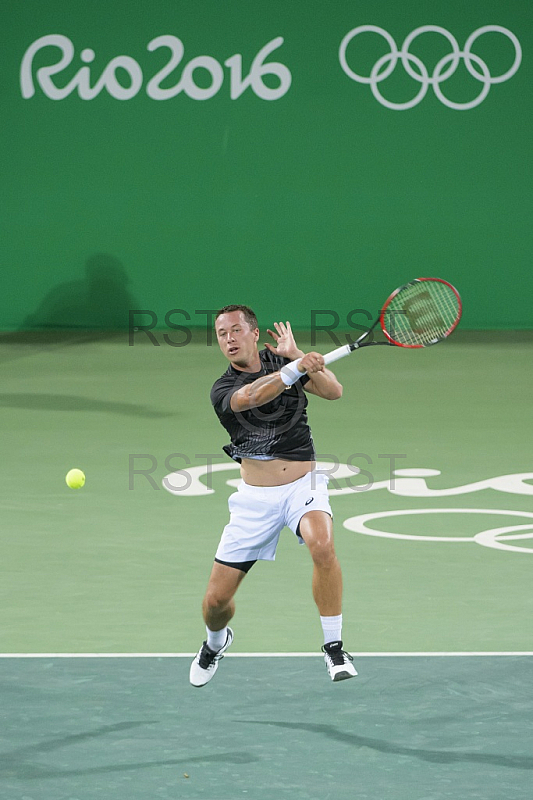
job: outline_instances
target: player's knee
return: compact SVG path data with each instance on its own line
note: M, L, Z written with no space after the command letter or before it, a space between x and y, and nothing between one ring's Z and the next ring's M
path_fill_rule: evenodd
M336 556L333 541L329 539L318 539L312 542L308 545L314 564L319 567L327 568L332 566L336 560Z
M224 593L217 589L208 589L204 598L204 608L210 612L217 612L226 608L231 601L232 598Z

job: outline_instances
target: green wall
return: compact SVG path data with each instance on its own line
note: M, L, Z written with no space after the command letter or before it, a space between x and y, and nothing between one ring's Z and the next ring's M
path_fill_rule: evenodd
M0 12L2 32L2 201L0 329L50 326L126 327L128 308L153 309L162 325L168 309L183 308L200 325L206 318L194 312L240 301L254 306L263 325L282 318L309 328L312 309L334 309L342 322L354 307L375 311L394 287L417 276L434 275L448 279L459 288L465 305L463 324L466 328L533 327L531 260L531 46L533 42L531 3L519 0L429 2L278 0L112 2L70 0L4 0ZM470 67L486 77L485 83L474 78L459 55L456 71L436 86L438 95L468 106L483 91L482 103L458 110L438 98L431 83L418 105L398 111L375 98L371 86L351 79L341 67L338 48L346 34L361 25L379 26L400 43L419 26L440 25L456 38L461 52L470 34L486 25L502 25L517 37L523 54L519 68L505 81L488 83L511 69L518 49L507 35L491 31L475 40ZM82 69L91 73L85 94L95 88L109 62L122 55L135 81L129 99L119 99L120 85L83 100L75 89L60 100L47 95L68 85ZM379 58L392 51L383 36L367 32L353 38L345 50L348 68L367 77ZM427 31L413 41L407 66L432 78L436 64L453 49L445 35ZM259 77L236 98L238 59L223 63L240 53L245 77L260 50L280 36L284 41L264 59L282 64L282 84L273 76ZM153 38L172 35L184 45L183 60L158 88L167 91L184 79L188 92L157 100L153 77L170 61L170 48L147 49ZM406 103L424 88L399 62L391 75L377 84L375 91L394 103ZM42 47L25 67L25 98L20 83L21 63L32 42L56 34L73 43L73 61L50 78L38 71L57 63L63 53L57 46ZM205 66L193 70L185 65L201 55L221 87L217 91ZM120 65L115 77L127 89L132 80ZM84 63L80 56L85 49L94 50L94 60ZM441 77L453 71L453 60L441 64Z

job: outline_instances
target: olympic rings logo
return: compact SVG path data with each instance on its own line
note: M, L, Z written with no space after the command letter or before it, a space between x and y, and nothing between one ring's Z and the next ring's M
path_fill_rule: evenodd
M491 85L508 81L517 71L522 61L522 51L519 39L509 30L499 25L486 25L473 32L466 41L463 50L460 51L458 42L450 32L440 26L428 25L418 27L406 37L400 50L398 49L394 38L382 28L372 25L364 25L351 30L342 40L339 51L339 59L343 70L351 79L359 83L370 85L374 97L385 107L395 110L406 110L414 107L422 101L431 85L436 96L445 106L457 110L469 110L481 104L488 95ZM387 41L391 51L377 60L368 77L360 75L352 70L346 61L346 50L349 43L360 34L366 32L377 33ZM509 38L515 49L515 57L512 66L503 74L492 77L486 62L470 50L479 37L488 32L498 32ZM436 65L431 76L423 62L408 50L417 37L428 32L438 33L445 37L451 45L452 52L440 59ZM481 91L471 102L457 103L445 97L440 85L455 73L462 58L471 76L482 83ZM408 75L421 85L414 99L401 103L395 103L383 97L378 85L394 72L399 59Z

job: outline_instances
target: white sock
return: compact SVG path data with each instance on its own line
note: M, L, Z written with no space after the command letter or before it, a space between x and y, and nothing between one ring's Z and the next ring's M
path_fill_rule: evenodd
M320 619L324 635L324 644L334 641L340 641L342 638L342 614L335 616L320 616Z
M227 636L227 627L225 627L219 631L212 631L206 625L207 637L207 645L212 651L217 652L223 647L226 642Z

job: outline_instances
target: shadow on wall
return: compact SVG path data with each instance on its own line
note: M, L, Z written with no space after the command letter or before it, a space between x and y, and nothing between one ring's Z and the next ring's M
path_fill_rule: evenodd
M64 283L52 288L34 312L25 318L19 330L76 328L108 330L127 330L129 321L129 310L139 307L138 302L127 289L129 278L121 262L112 255L101 253L91 256L86 263L86 275L84 279Z

